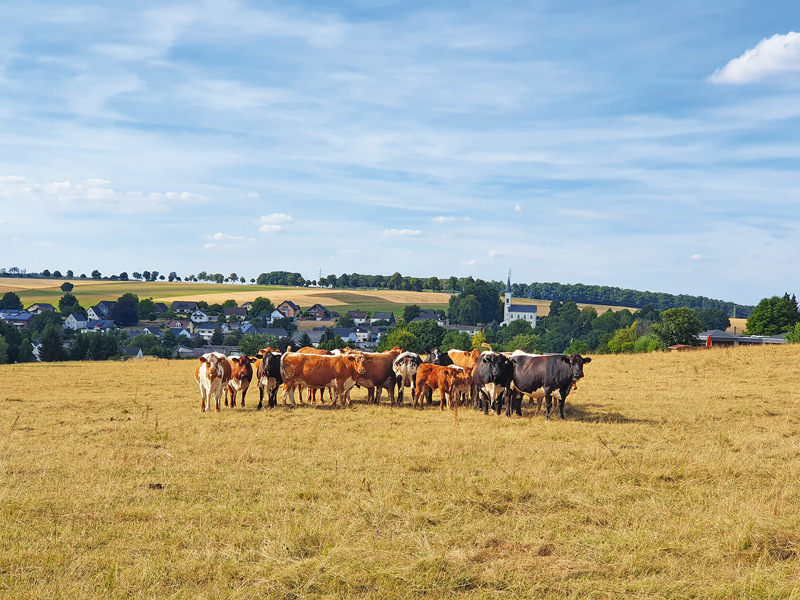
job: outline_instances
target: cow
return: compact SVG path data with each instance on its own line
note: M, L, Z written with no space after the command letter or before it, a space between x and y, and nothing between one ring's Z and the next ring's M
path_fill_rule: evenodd
M331 351L310 346L306 346L299 349L295 352L303 354L326 355L338 355L338 350ZM317 388L308 388L307 401L313 405L316 401ZM334 387L329 387L328 389L331 400L333 401L334 397ZM320 391L320 402L324 404L324 387ZM301 385L298 389L300 396L300 400L302 401L303 388Z
M455 402L456 408L461 400L467 398L472 398L473 380L473 367L466 368L455 365L451 365L446 368L453 369L456 371L454 382L451 395L451 402ZM448 403L448 409L452 406Z
M281 374L280 365L281 354L270 349L260 351L261 357L257 364L256 374L260 397L257 410L261 409L263 405L263 399L266 391L269 409L277 406L277 394L278 388L283 382Z
M473 349L472 351L468 352L461 350L451 349L446 352L454 364L465 368L470 367L474 367L481 353L481 351L477 349Z
M443 353L438 347L430 349L424 362L431 364L435 364L443 366L452 365L453 361L447 353Z
M584 376L583 369L584 364L591 362L591 358L582 356L578 354L573 354L569 356L561 355L537 356L515 356L510 359L514 368L513 384L515 388L524 394L531 394L542 388L544 393L546 409L545 418L549 420L552 403L552 395L555 390L559 391L560 397L558 401L559 409L559 419L564 419L564 403L573 385ZM521 414L520 406L521 396L516 407L517 414Z
M412 398L413 400L416 380L416 375L418 368L422 363L421 357L417 354L412 352L402 352L394 361L392 367L394 372L397 385L397 403L402 405L404 390L405 387L411 387Z
M392 350L378 353L363 353L365 372L356 379L356 383L360 386L367 388L369 400L373 400L374 393L374 403L380 403L380 391L385 388L389 396L390 404L394 404L395 375L393 369L394 360L404 351L400 348L395 346Z
M228 368L227 371L229 379L230 366L224 356L217 353L208 353L199 357L199 361L195 370L195 378L200 388L201 394L201 413L210 410L210 405L211 397L214 396L215 408L216 412L219 412L221 407L221 398L226 381L226 373L225 364Z
M323 388L336 386L337 394L334 400L334 407L340 399L344 405L347 401L345 394L354 386L357 378L366 372L364 355L360 354L337 356L332 356L294 353L285 353L281 358L280 366L284 389L283 393L284 407L288 396L294 407L294 389L300 385L311 388Z
M488 414L489 406L495 403L499 406L504 395L510 391L514 373L514 368L509 358L499 353L491 352L482 352L473 371L473 388L474 400L477 404L477 408L483 410L484 414Z
M259 359L256 357L249 357L245 354L237 357L229 357L228 362L230 366L231 372L230 378L227 385L225 397L225 405L228 406L228 396L230 396L230 407L235 408L237 394L240 390L242 394L241 401L241 407L245 407L245 399L253 374L252 363Z
M418 367L415 393L412 408L416 408L418 402L421 409L424 409L423 397L427 397L435 389L440 390L440 409L444 410L445 402L449 408L453 402L457 408L457 395L460 390L471 389L472 382L469 370L460 368L452 365L446 366L424 363Z

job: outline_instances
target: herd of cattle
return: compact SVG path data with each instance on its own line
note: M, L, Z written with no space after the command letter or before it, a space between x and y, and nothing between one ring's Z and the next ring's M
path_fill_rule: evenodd
M313 403L317 389L322 397L327 388L334 406L350 404L350 391L356 386L367 388L369 401L379 403L382 390L386 391L393 406L397 389L397 402L402 404L404 387L412 390L412 406L423 408L426 401L431 404L433 390L439 390L441 410L446 405L457 409L459 402L469 402L486 413L492 408L500 415L504 405L506 417L513 412L521 416L522 395L537 401L537 411L545 399L545 417L549 419L553 398L558 400L559 418L564 419L564 403L569 393L583 376L583 366L592 359L578 355L538 355L521 352L508 353L474 350L470 352L451 350L445 353L433 348L424 361L419 355L399 348L379 353L366 353L358 351L331 352L310 347L282 354L270 348L261 349L257 356L228 357L220 353L209 353L201 356L195 370L195 378L201 390L201 411L208 411L213 397L216 411L220 411L223 394L225 406L236 407L237 394L241 393L241 407L245 406L245 398L254 374L259 390L259 410L266 394L268 407L276 407L278 390L282 385L284 407L288 399L295 407L295 390L299 390L301 403L303 390L308 389L308 400Z

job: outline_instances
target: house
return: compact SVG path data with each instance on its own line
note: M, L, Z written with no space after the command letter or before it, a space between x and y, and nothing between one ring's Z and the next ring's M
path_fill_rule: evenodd
M18 329L27 329L30 325L30 323L34 315L32 313L22 310L23 311L15 310L0 310L0 320Z
M96 320L90 319L87 324L87 328L82 331L84 333L89 332L93 332L106 333L110 329L116 328L116 323L112 320L102 320L104 319Z
M207 341L212 337L218 325L220 326L221 332L225 335L231 332L227 323L205 323L197 326L195 329L195 334L199 335L199 337Z
M332 318L332 314L330 311L320 304L315 304L307 311L316 321L325 320L329 320Z
M390 325L394 324L395 320L394 314L391 312L382 312L378 311L373 314L372 321L383 320L387 321Z
M116 301L100 301L97 305L90 307L87 311L87 316L89 320L108 320L110 317L113 309L117 303Z
M534 328L536 327L537 315L537 305L516 305L512 304L512 293L509 276L505 292L504 313L504 318L501 325L507 325L516 320L523 320L529 323Z
M235 317L237 320L242 321L246 318L247 314L247 309L243 307L237 307L229 306L224 309L224 315L229 321L231 316Z
M131 347L127 347L122 349L122 354L123 360L132 359L139 359L143 358L143 353L141 348Z
M483 327L476 325L455 325L447 324L443 327L449 331L464 332L471 336L472 336L479 332L483 331Z
M307 331L297 330L293 335L291 339L293 343L292 348L297 349L301 347L300 338L304 335L302 334L307 334L311 341L311 345L316 347L320 344L324 331Z
M378 343L383 335L385 335L388 329L388 326L372 326L369 328L370 332L371 340L376 343Z
M169 332L170 330L178 339L182 336L188 339L192 339L192 335L190 331L184 328L169 328Z
M443 326L445 325L446 321L441 317L432 309L424 309L420 311L418 316L411 321L414 322L418 322L422 321L431 320L435 321L438 325Z
M716 330L710 330L699 334L698 338L702 346L711 347L719 346L736 347L740 345L781 344L785 344L786 340L783 335L769 336L753 336L734 334L726 331Z
M64 328L74 330L86 329L88 323L88 319L80 313L73 313L68 316L63 325Z
M168 311L169 309L165 303L161 302L157 302L155 303L154 304L154 312L157 314L162 314Z
M190 314L199 308L198 303L193 301L174 301L170 306L170 310L180 314Z
M372 341L370 329L367 327L360 326L356 326L353 330L356 336L356 341L357 345L362 346Z
M332 328L333 333L341 338L345 342L351 342L354 344L356 344L358 340L356 333L351 329L345 328Z
M163 333L159 328L155 327L145 327L142 331L143 334L146 334L153 335L159 338L162 338L164 334Z
M296 318L301 314L301 310L299 306L291 301L288 300L283 302L276 307L278 311L282 313L283 317L292 318Z
M191 333L193 330L194 324L189 320L173 320L168 324L168 328L172 329L179 328L188 330Z
M201 309L195 309L191 314L190 318L192 322L197 323L202 323L217 322L219 318L215 315L211 315Z
M205 354L205 350L201 348L195 348L179 345L173 353L171 358L196 358Z
M253 304L251 301L247 301L240 305L240 307L245 309L245 310L249 312L252 308Z
M54 306L48 303L39 303L31 305L27 309L27 311L33 314L39 314L43 312L55 312L56 310Z
M275 309L269 316L267 320L269 323L275 322L274 321L286 318L283 313L276 309Z
M278 337L287 337L288 333L285 328L281 327L273 328L261 328L256 326L249 322L246 322L241 326L240 331L244 334L272 335Z
M366 324L368 320L366 311L348 311L347 316L351 318L356 325L362 325Z

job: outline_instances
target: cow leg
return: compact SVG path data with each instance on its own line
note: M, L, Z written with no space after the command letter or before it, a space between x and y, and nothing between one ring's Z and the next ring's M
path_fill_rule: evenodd
M559 390L560 394L559 403L559 419L563 420L565 419L564 410L565 400L571 388L569 384L566 388Z
M545 419L548 420L550 419L550 414L552 407L552 399L550 391L545 391Z
M241 407L244 408L245 406L245 399L248 388L249 387L245 387L242 391L241 403Z
M261 410L262 409L264 393L264 388L261 386L259 386L259 398L260 396L258 407L257 405L257 410ZM268 401L269 403L269 399L268 397Z

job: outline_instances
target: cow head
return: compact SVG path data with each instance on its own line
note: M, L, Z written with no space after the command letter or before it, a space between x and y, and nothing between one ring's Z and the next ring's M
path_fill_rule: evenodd
M583 369L583 365L591 362L591 357L583 357L578 354L573 354L569 356L562 356L562 362L569 365L571 371L573 384L584 377Z
M359 376L366 373L365 360L364 354L361 353L357 354L350 354L345 356L355 367L356 372Z
M426 362L434 364L441 364L442 356L443 354L439 348L433 348L429 350Z
M508 358L499 353L489 352L484 352L480 361L490 369L491 380L493 381L501 378L506 371L510 368L511 364Z

